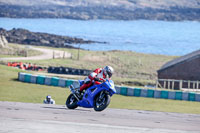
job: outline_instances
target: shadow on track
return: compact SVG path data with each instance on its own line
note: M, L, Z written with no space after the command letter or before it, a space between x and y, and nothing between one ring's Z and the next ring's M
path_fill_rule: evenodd
M42 107L42 108L55 109L62 109L66 110L66 108L62 107L64 108L52 107Z
M72 111L72 109L69 109L64 107L60 108L56 107L43 107L41 108L54 109L59 109L68 110ZM75 112L75 110L82 111L91 112L91 110L81 109L74 109Z

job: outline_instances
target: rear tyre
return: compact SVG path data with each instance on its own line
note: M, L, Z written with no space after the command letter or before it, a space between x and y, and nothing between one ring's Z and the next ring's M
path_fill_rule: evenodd
M77 103L78 101L74 96L73 94L70 94L67 99L66 101L66 105L68 109L74 109L78 107Z
M97 111L102 111L109 105L110 101L110 95L105 93L103 93L101 98L99 93L99 96L98 94L94 101L94 110Z

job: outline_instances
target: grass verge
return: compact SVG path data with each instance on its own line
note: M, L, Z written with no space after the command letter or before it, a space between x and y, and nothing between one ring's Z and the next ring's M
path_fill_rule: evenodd
M30 56L34 56L42 54L42 52L35 50L33 50L29 47L31 46L23 45L16 44L10 43L8 43L8 47L2 48L0 48L0 58L9 57L21 57Z
M164 64L168 61L173 59L177 57L173 56L169 56L150 54L145 54L128 51L92 51L80 50L80 56L79 60L77 60L78 54L78 49L56 48L46 47L42 47L40 48L59 50L65 51L71 53L72 53L72 58L62 59L52 59L36 61L29 61L30 63L34 63L39 65L42 66L48 67L49 66L59 66L76 68L81 69L88 69L93 70L100 67L105 67L103 66L109 65L113 67L115 71L112 78L118 84L123 85L127 85L131 86L133 85L142 86L150 84L155 84L155 81L157 77L157 70Z
M21 70L6 66L0 65L0 101L10 101L21 102L38 103L42 103L46 95L51 95L55 100L57 105L58 104L64 105L67 97L70 94L69 89L65 88L55 87L42 85L32 84L20 82L17 79L18 72L22 71ZM111 99L111 102L109 106L111 108L133 109L140 110L162 111L163 112L174 112L185 113L200 114L200 103L198 102L178 101L174 100L156 99L151 98L131 97L118 95L114 95Z

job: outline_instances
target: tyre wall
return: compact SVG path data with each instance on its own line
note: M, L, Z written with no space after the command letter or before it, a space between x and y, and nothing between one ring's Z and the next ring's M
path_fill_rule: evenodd
M64 74L79 75L89 75L92 71L84 69L77 69L66 67L49 67L47 71L48 71L48 73Z

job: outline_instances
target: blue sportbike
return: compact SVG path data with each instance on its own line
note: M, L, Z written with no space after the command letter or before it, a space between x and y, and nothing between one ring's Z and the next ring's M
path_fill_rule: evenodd
M95 111L101 111L103 110L109 105L111 96L116 93L116 88L115 90L114 82L111 80L105 80L104 82L98 85L94 85L89 88L83 92L82 91L81 97L76 95L76 94L77 89L73 86L74 85L70 86L71 93L68 97L66 101L66 106L70 109L74 109L78 107L78 106L88 108L94 108ZM84 81L80 80L79 81L80 86L83 85Z

